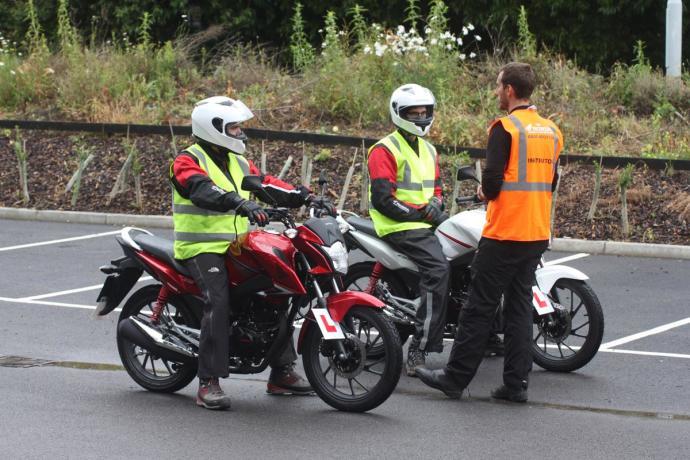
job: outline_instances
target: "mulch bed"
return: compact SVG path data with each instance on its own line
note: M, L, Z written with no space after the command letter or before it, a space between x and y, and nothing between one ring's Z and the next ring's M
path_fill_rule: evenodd
M86 138L85 143L94 147L95 158L85 170L77 203L73 208L70 203L71 193L63 193L68 181L77 168L78 160L74 147L74 137L67 134L37 131L23 132L28 153L29 205L22 203L16 157L8 137L0 135L0 164L6 165L0 172L0 206L45 209L170 215L171 192L167 177L173 150L169 136L132 136L141 155L144 204L142 209L137 208L131 173L128 189L118 195L108 204L108 196L127 155L123 146L123 136L93 135ZM633 183L627 193L630 233L628 241L690 245L690 171L654 171L639 167L635 170ZM601 190L594 220L588 221L587 216L592 200L595 173L592 165L571 163L564 166L557 202L555 236L599 240L624 240L620 223L621 207L617 184L620 170L604 169ZM339 196L348 170L353 161L354 148L306 145L307 153L324 158L314 162L312 188L317 189L316 181L320 172L324 171L329 181L329 193L335 202ZM284 180L297 184L301 178L302 145L268 141L265 146L268 172L277 176L289 155L293 155L293 163ZM362 151L358 151L357 167L343 208L360 213ZM261 142L250 143L248 156L259 166ZM448 196L451 196L452 168L442 168ZM191 138L177 138L177 147L187 146ZM470 194L471 186L463 186L461 194Z

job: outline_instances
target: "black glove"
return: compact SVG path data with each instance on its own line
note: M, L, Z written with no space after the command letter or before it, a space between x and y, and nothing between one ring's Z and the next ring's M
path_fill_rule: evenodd
M428 223L436 227L449 218L449 215L443 211L443 201L436 197L432 197L427 204L424 209L424 215L423 220Z
M236 212L240 215L248 218L251 223L256 223L258 226L263 227L269 223L269 217L267 213L263 209L263 208L256 203L249 200L245 200L236 208Z
M310 206L314 208L317 212L314 214L319 217L326 215L334 217L338 216L337 215L337 208L333 205L329 199L325 198L317 198L313 196L309 200Z

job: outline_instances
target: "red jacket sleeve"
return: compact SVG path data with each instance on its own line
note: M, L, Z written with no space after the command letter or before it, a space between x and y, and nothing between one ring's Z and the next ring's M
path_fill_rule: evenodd
M173 163L173 174L178 183L184 188L188 187L189 178L196 175L208 176L205 170L193 159L191 155L182 153L176 157Z

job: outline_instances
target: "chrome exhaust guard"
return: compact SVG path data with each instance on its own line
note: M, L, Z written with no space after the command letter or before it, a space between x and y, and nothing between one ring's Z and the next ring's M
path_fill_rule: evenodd
M138 318L131 316L119 322L118 327L118 334L133 343L164 359L177 362L186 363L196 363L198 355L191 344L186 348L182 343L176 343L167 338L159 331L150 325ZM175 337L177 341L182 342L180 339Z

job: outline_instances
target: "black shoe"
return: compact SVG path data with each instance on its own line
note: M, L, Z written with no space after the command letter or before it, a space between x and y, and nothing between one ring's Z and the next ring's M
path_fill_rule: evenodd
M279 395L309 395L313 394L313 390L308 381L296 372L293 365L289 365L278 368L272 368L267 385L267 393Z
M527 388L513 388L509 387L504 384L497 388L491 392L491 396L496 399L507 400L507 401L523 403L528 400Z
M416 368L425 365L425 358L427 353L418 349L420 343L413 338L408 349L408 354L405 368L407 376L416 377Z
M219 379L217 378L199 379L199 387L196 400L197 405L208 409L217 410L228 410L231 406L231 401L229 396L224 393L219 384Z
M431 387L440 390L450 398L455 399L459 399L464 391L465 387L457 384L443 369L435 370L428 369L424 367L416 368L416 374L422 382Z
M505 352L504 343L502 339L496 333L492 333L489 338L485 352L485 357L500 356L504 356Z

